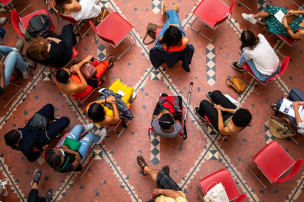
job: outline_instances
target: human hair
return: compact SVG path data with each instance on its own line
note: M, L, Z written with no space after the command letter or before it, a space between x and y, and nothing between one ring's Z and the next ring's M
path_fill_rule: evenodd
M21 137L21 134L17 131L19 130L12 130L8 132L4 135L4 136L6 144L7 145L12 147L13 145L17 144Z
M66 4L72 4L72 0L56 0L55 3L54 8L59 12L57 13L64 14L66 11L66 7L65 9Z
M169 26L167 30L165 31L163 36L162 38L159 42L160 44L164 44L168 47L166 48L169 49L169 47L173 47L178 46L181 44L182 40L182 34L180 30L180 29L175 26Z
M29 43L29 45L27 49L28 54L35 59L40 61L45 60L49 57L48 46L49 45L47 41L42 37L38 37L34 39Z
M166 130L170 129L173 124L174 124L174 120L171 114L170 113L166 113L162 115L159 119L159 124L162 129Z
M56 171L58 171L60 167L61 163L61 157L58 155L56 153L53 149L47 149L44 154L45 159L48 164Z
M232 122L233 122L235 126L240 127L245 127L249 125L252 119L252 116L248 109L241 108L239 109L233 114L232 118Z
M241 37L242 46L241 44L241 50L246 47L247 47L252 50L254 49L259 42L259 38L254 35L254 33L249 30L246 30L242 32Z
M64 69L58 69L57 73L56 74L56 78L58 82L65 84L69 81L70 76L68 72Z
M95 122L101 122L105 120L105 114L104 107L100 104L96 103L92 103L89 108L88 110L88 114L89 118L90 118Z

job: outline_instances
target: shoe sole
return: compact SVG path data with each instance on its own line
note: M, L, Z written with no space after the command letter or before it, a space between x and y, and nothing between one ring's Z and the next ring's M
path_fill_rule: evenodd
M164 10L164 8L163 10L165 2L162 2L161 7L161 15L165 15Z
M194 110L195 114L203 120L203 121L207 121L205 118L198 114L196 110Z
M242 72L246 71L235 67L232 62L230 62L230 66L235 70Z

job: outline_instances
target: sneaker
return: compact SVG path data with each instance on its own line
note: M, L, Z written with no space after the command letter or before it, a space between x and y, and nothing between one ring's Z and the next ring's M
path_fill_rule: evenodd
M195 110L194 111L196 115L200 117L203 121L208 121L206 119L199 114L199 107L195 107Z
M207 94L208 99L211 101L212 101L211 94L212 96L212 91L208 91Z
M167 13L164 12L164 8L168 6L167 5L166 1L163 1L161 4L161 15L165 15Z
M258 23L262 25L265 25L265 21L264 23L261 18L258 18L257 20L257 24Z
M19 39L15 46L15 48L19 51L17 52L21 52L22 49L24 45L24 41L21 39Z
M130 99L130 102L132 102L136 99L137 95L137 94L134 90L133 93Z
M234 69L238 71L243 72L245 71L244 68L240 68L237 64L238 63L234 61L230 61L230 66Z
M53 189L49 189L46 194L45 197L45 199L48 201L46 202L50 202L51 201L54 194L54 193Z
M0 185L0 194L2 194L2 196L6 197L8 194L7 188L8 184L8 181L6 180L1 181L0 179L1 184Z
M95 134L100 137L99 141L94 144L100 144L107 134L107 132L106 128L102 128L100 132Z
M173 10L174 10L178 13L180 9L180 6L177 4L173 6Z
M27 80L29 78L32 67L33 66L28 65L28 66L25 72L22 72L23 79Z
M248 14L242 13L242 17L246 20L252 23L252 24L256 24L257 20L253 18L253 14Z
M7 19L6 17L2 17L1 19L0 17L0 25L6 24L4 23L8 20Z
M94 128L94 124L92 123L88 123L90 124L87 124L84 126L85 130L83 133L83 134L88 132Z
M40 169L36 169L38 170L35 170L34 175L34 177L31 183L32 186L35 181L37 184L38 184L40 180L41 176L42 173Z
M105 88L103 88L99 90L98 93L101 94L103 90L107 89Z

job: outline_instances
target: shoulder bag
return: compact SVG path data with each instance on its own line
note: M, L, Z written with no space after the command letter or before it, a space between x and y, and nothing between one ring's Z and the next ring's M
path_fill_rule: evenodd
M290 137L295 135L296 133L290 126L290 122L286 117L280 118L282 119L273 116L269 116L269 129L271 134L276 138L280 139ZM283 122L285 121L286 123Z
M228 87L229 86L236 90L238 93L242 93L246 88L247 87L238 77L234 76L234 77L230 79L226 79L226 83Z
M45 131L46 136L49 141L50 141L52 140L48 137L47 133L47 130L46 130L51 120L50 119L45 117L46 116L43 116L36 112L28 124L31 126L39 128Z
M147 30L145 37L143 39L143 43L146 45L148 45L152 43L156 40L157 28L161 26L159 26L157 25L152 23L148 23ZM148 35L152 38L152 40L148 42L145 42L146 39Z
M85 63L80 69L80 71L83 76L86 80L92 79L92 77L96 75L97 72L96 67L95 67L90 63Z

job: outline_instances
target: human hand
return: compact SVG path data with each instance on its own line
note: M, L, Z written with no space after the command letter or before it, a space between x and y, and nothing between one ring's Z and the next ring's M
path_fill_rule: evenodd
M295 101L297 102L293 102L293 106L296 110L298 108L299 102Z
M69 148L67 147L69 146L61 145L57 147L62 149L65 148Z
M43 146L42 145L42 150L45 151L48 149L49 145L47 144Z
M91 55L89 55L84 59L83 60L84 63L88 63L92 61L90 60L94 57Z
M284 16L282 20L282 22L285 28L288 27L287 20L286 16Z
M224 111L226 109L220 105L214 104L214 108L215 108L219 111Z
M75 155L75 160L81 162L81 157L79 153L77 151L78 155Z
M161 190L157 188L156 187L153 191L153 195L156 196L161 194Z
M107 103L114 104L116 103L116 99L111 95L110 96L106 98Z
M284 16L287 16L297 14L297 12L293 10L291 10Z
M71 67L71 71L75 73L77 72L81 72L80 71L81 66L77 64L76 64Z

